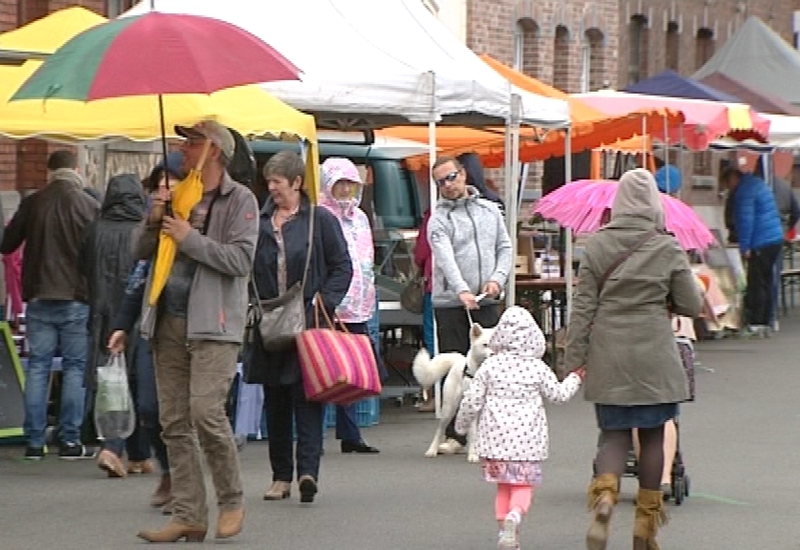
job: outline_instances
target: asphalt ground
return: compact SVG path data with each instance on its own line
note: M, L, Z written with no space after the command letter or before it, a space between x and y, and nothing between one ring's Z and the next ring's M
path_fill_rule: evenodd
M691 484L691 495L681 506L667 505L672 519L658 537L663 550L694 549L722 550L800 549L798 462L800 458L798 434L800 381L800 320L796 316L782 319L782 331L767 340L722 340L699 343L697 350L702 367L697 372L698 400L681 408L681 446ZM291 499L267 503L260 498L271 477L265 442L250 442L241 453L247 512L245 530L238 538L219 544L240 549L495 549L497 528L493 518L493 486L481 480L478 467L467 463L464 455L423 458L435 428L433 414L420 414L409 404L397 408L394 401L383 401L380 425L362 430L368 441L382 450L380 455L342 455L329 429L320 479L320 493L313 505L300 505L296 486ZM68 550L134 548L143 545L134 535L139 529L159 527L167 519L146 504L158 480L156 475L109 479L90 461L67 463L51 455L39 464L22 461L22 448L4 447L0 449L0 550L55 548ZM592 408L579 394L568 404L550 406L551 452L544 469L544 485L536 492L531 512L522 525L522 549L581 549L588 519L586 494L597 437ZM630 548L636 480L625 478L622 484L622 499L613 516L610 550ZM216 515L212 506L211 529Z

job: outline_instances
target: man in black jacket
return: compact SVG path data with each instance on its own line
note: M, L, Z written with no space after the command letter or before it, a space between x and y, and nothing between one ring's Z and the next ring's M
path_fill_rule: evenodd
M24 432L27 442L26 459L38 460L44 457L48 385L53 358L59 346L62 353L63 380L59 421L60 457L66 459L92 458L95 452L82 446L80 435L84 414L84 382L87 348L87 324L89 311L85 278L78 271L78 255L85 229L96 216L99 204L85 192L83 179L78 172L76 156L65 149L51 154L48 160L49 180L44 189L24 199L7 227L0 245L0 254L10 254L26 242L22 271L23 299L27 302L26 319L30 356L26 375Z

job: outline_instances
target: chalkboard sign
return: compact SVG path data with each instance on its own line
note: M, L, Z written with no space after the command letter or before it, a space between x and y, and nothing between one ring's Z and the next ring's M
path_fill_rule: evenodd
M16 348L14 344L10 327L7 322L0 322L0 379L0 438L18 437L23 435L23 425L25 413L24 398L24 374Z

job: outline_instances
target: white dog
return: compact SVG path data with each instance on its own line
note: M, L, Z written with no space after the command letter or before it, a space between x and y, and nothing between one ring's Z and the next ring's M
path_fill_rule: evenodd
M470 330L470 349L467 356L454 352L437 354L432 360L426 348L421 349L416 356L412 366L413 374L422 387L431 387L446 375L447 377L443 385L441 415L433 440L425 455L427 457L434 457L438 455L440 445L443 441L447 425L457 413L464 392L469 386L471 380L484 360L492 354L488 345L494 329L486 329L475 323ZM478 462L478 457L474 447L476 426L473 422L467 435L467 458L469 462Z

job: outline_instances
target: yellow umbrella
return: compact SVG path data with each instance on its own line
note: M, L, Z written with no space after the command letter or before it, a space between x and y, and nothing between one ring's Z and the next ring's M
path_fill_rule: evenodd
M201 168L207 156L210 146L210 141L206 139L203 151L196 167L191 169L187 177L171 189L171 203L174 216L188 221L192 210L202 199L203 189ZM159 242L154 267L152 283L148 303L152 306L156 305L170 274L177 251L177 244L174 239L162 231L159 236Z
M139 141L152 141L161 137L157 96L142 96L83 102L50 99L45 102L39 100L7 101L24 81L41 65L41 61L30 60L19 66L0 66L0 134L17 139L35 137L68 140L89 140L123 138ZM163 95L165 119L168 137L174 137L174 125L191 125L203 119L211 119L236 130L244 136L270 135L280 139L299 138L308 144L306 179L310 196L317 197L319 188L319 170L316 127L313 117L296 110L270 95L255 84L223 90L210 95L196 94ZM51 53L76 34L107 20L79 6L56 12L16 30L0 34L0 48L34 52Z

